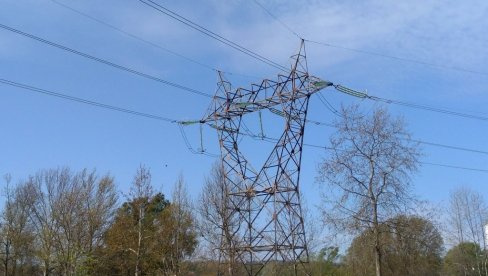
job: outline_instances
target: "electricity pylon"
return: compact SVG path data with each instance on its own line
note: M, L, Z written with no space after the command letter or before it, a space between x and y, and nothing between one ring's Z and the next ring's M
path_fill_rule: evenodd
M232 89L231 84L219 73L220 81L209 112L202 120L217 129L221 152L221 161L225 187L222 192L227 211L225 221L238 221L237 225L222 238L221 253L227 257L219 259L220 268L224 262L234 262L234 270L224 274L239 274L258 275L268 265L271 273L277 273L284 268L293 270L295 275L308 274L305 265L309 259L299 187L303 142L309 98L312 94L332 84L308 74L304 42L302 42L299 53L291 57L293 62L288 75L278 75L277 80L264 80L259 84L253 84L250 89ZM284 129L280 137L260 170L254 169L239 148L240 137L247 134L242 132L242 121L244 115L269 108L274 113L279 113L284 119Z

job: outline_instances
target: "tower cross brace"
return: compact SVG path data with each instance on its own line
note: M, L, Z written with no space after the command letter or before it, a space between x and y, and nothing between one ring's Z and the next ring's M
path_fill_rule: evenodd
M250 275L261 273L265 266L273 264L276 273L282 267L291 267L296 274L308 274L305 265L309 259L299 188L303 142L309 100L311 95L332 84L309 75L307 67L305 50L303 40L299 53L291 57L293 62L288 75L279 74L277 80L264 79L260 84L253 84L250 89L232 89L231 84L219 73L220 81L209 112L202 120L217 129L221 153L221 162L225 188L222 190L226 209L224 222L236 222L230 231L222 234L219 263L221 269L223 263L232 263L229 274L240 272ZM269 108L274 113L278 113L285 119L284 129L260 170L255 170L245 156L239 149L240 138L245 135L242 131L243 115Z

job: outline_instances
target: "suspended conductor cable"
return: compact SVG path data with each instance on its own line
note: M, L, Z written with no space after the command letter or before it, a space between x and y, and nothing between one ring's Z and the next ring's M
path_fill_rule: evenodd
M106 109L125 113L129 114L148 118L167 122L172 123L178 123L177 120L157 115L150 114L119 107L98 102L68 95L28 85L19 83L4 79L0 79L0 83L31 91L42 94L59 98L67 100L81 103L98 107Z
M365 99L381 102L389 104L394 104L418 109L450 115L472 119L475 119L484 121L488 121L488 117L477 115L469 114L443 108L434 107L426 105L415 103L401 101L383 98L369 95L366 93L354 90L341 85L334 85L335 89L340 92L348 95L360 98Z
M464 170L475 171L479 172L488 173L488 170L486 169L482 169L466 167L450 165L446 164L433 163L427 162L419 162L419 163L428 165L444 167L448 168Z
M156 48L166 52L180 58L212 71L217 71L221 70L199 61L167 48L136 35L113 25L93 16L83 12L57 0L49 0L60 6L91 20L122 34ZM232 72L226 72L227 74L232 75L240 76L253 79L255 79L258 77Z
M413 142L430 146L444 148L448 149L468 152L480 154L488 155L488 151L463 147L444 144L432 142L424 140L418 140L407 138L403 138L403 140ZM324 126L332 128L336 127L332 124L314 120L307 119L306 122L311 123L318 126ZM284 117L284 113L277 109L273 108L269 108L270 112L279 116ZM334 109L330 112L337 112L337 116L344 118L342 114L338 111L332 107ZM249 136L261 137L266 138L266 135L257 135L253 134Z
M91 20L107 27L113 30L123 34L134 39L142 42L149 45L186 60L190 62L206 68L210 70L215 70L214 68L208 65L178 53L162 46L147 40L139 36L133 34L106 22L92 16L70 6L66 4L56 0L49 0L62 7L80 15Z
M286 72L290 72L291 70L271 60L236 43L206 28L200 25L157 3L151 0L138 0L142 3L172 18L183 24L200 32L207 36L212 38L253 58L273 67Z
M169 123L177 124L181 128L185 122L180 121L173 119L161 116L137 111L106 104L94 101L72 96L28 85L0 78L0 83L45 95L59 98L88 105L94 106L112 111L120 112L136 116L162 121ZM217 155L204 152L198 152L193 150L185 134L183 136L184 141L191 153L198 154L203 154L211 157L215 157L219 155Z
M184 129L184 124L180 123L178 123L178 125L180 132L181 135L187 148L191 153L196 154L205 155L211 157L219 157L219 155L210 153L207 152L202 149L203 150L195 150L192 146L188 138Z
M357 53L367 55L380 57L389 59L401 62L406 62L426 66L433 68L439 69L456 71L466 73L482 75L488 76L488 72L480 71L458 67L422 61L421 60L399 57L392 55L385 54L377 52L364 50L332 44L315 40L306 39L302 36L296 32L290 27L267 9L257 0L253 0L256 4L291 33L301 39L303 39L308 42L312 43L326 47L339 49Z
M482 75L488 76L487 72L480 71L462 68L460 67L449 66L441 64L431 63L414 59L400 57L369 51L352 48L313 40L305 39L305 41L327 47L340 49L367 55L380 57L394 60L404 62L412 63L430 67L438 69L450 70L455 71L466 73Z
M45 44L68 52L115 68L124 71L155 81L198 95L207 97L212 98L212 95L195 89L191 88L172 82L138 71L134 69L117 64L104 59L93 56L79 51L62 45L42 38L19 30L2 24L0 24L0 28L7 30L12 32L32 39Z
M344 116L334 108L326 98L319 92L317 95L319 99L325 107L335 115L339 117L344 118Z
M262 9L270 16L283 26L286 29L291 33L297 37L301 40L303 39L301 36L290 27L277 17L266 8L257 0L253 0L255 4L259 6Z
M445 164L436 163L428 162L418 162L421 164L436 166L454 169L463 170L473 171L477 172L488 173L488 169L471 168L469 167L460 166ZM321 149L327 150L335 150L332 148L330 147L313 144L307 143L303 143L304 146ZM269 143L275 143L279 141L279 139L270 137L266 137L265 141ZM250 136L252 138L259 138L259 136L255 135L246 134L242 133L242 135ZM334 149L339 151L343 151L340 149Z

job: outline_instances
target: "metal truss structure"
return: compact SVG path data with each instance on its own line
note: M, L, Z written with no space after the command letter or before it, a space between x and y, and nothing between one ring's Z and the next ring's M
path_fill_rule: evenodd
M299 52L292 57L293 63L288 75L278 75L277 80L264 80L259 84L253 84L250 89L232 89L231 84L219 73L220 81L210 109L202 121L217 129L221 152L222 171L226 188L223 193L227 211L224 220L238 222L222 236L220 268L226 263L231 262L233 267L226 273L221 274L257 275L265 272L275 274L285 267L296 275L307 274L306 264L309 258L299 188L304 133L310 95L332 84L309 75L307 65L303 40ZM245 114L267 109L284 117L284 130L260 170L254 169L239 148L239 142L242 136L249 135L242 131L242 121Z

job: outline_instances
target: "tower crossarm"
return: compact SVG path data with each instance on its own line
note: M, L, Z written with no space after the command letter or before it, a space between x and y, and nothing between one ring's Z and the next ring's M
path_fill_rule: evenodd
M268 109L280 104L295 100L300 98L307 97L329 86L333 85L332 83L313 76L309 76L305 73L303 74L291 74L290 76L278 75L279 81L275 81L266 79L262 81L260 85L253 84L250 89L242 88L236 89L232 99L225 98L221 95L215 95L213 99L218 98L223 104L218 108L204 118L203 121L207 122L239 116L258 111L264 109ZM300 81L305 87L298 87L293 91L285 89L289 87L288 83L294 81L294 77L298 77L305 78Z

